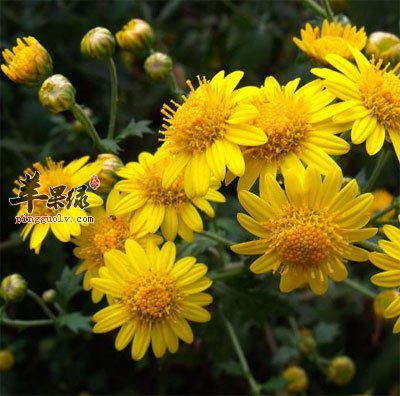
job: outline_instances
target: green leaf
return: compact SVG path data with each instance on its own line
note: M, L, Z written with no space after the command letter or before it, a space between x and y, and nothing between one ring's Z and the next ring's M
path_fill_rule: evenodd
M329 343L333 341L334 339L339 333L338 325L334 323L319 322L316 326L315 326L313 331L315 340L318 344Z
M111 139L102 139L101 142L104 148L116 154L117 153L121 151L121 149L117 142L115 140Z
M81 283L82 275L76 276L73 271L69 267L65 267L61 275L59 280L55 283L57 294L57 300L64 309L72 297L80 291L82 290Z
M287 346L283 346L278 349L278 350L274 355L272 361L273 364L278 366L282 366L286 364L290 361L297 358L298 356L298 352L295 348Z
M68 328L75 333L79 331L90 331L91 327L90 323L91 321L91 317L82 315L79 311L66 314L62 315L57 318L57 322L59 326Z
M138 137L142 138L144 134L149 133L153 135L154 131L150 129L148 125L152 122L151 121L145 120L137 121L136 123L135 119L132 119L129 123L127 127L120 132L117 137L118 140L122 140L126 138L131 136Z
M217 242L201 235L197 234L191 243L185 243L178 245L178 257L181 258L187 256L196 256L196 257L210 248L217 245Z
M262 384L259 385L261 385L261 389L267 392L272 392L279 391L285 389L287 385L287 381L282 377L272 377L271 379L266 382Z

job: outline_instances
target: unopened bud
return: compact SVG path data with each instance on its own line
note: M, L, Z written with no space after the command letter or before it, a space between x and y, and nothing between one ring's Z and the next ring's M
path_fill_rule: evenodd
M117 42L121 49L127 50L135 52L140 52L145 50L149 50L152 44L154 37L153 30L149 24L143 20L139 19L132 19L123 27L121 31L117 32L116 35Z
M106 60L112 57L114 53L115 49L115 41L114 37L111 32L107 29L102 27L97 27L88 31L83 38L80 45L81 53L86 56L98 60Z
M21 301L25 296L27 292L27 284L24 278L20 274L16 273L4 278L1 283L0 288L1 297L7 302L11 302L13 303Z
M15 361L14 353L11 350L7 349L1 349L0 352L0 372L5 372L11 370L14 365Z
M52 76L45 80L41 87L39 91L39 100L43 107L47 109L50 112L55 114L71 109L75 102L75 98L76 90L67 78L60 74L57 74Z
M2 53L5 63L1 65L2 71L6 74L8 78L15 82L32 87L38 86L48 77L53 73L53 67L52 60L46 49L33 37L17 38L17 46L13 47L12 51L5 49Z
M291 366L287 368L282 372L282 376L287 382L287 391L292 394L301 393L305 391L308 387L308 378L307 374L304 369L298 366Z
M101 193L107 193L111 190L118 179L116 173L119 169L123 167L123 163L119 157L113 154L106 153L98 155L96 162L101 164L101 171L97 175L100 181L100 185L96 191L96 192Z
M42 297L43 301L47 304L53 303L55 300L56 296L56 292L54 289L50 289L48 290L47 290L42 293Z
M369 36L365 50L366 55L372 58L372 56L376 59L383 59L384 62L389 62L395 66L400 60L400 38L392 33L378 31L373 33Z
M310 329L305 329L305 328L300 330L300 337L298 341L298 347L301 352L305 355L308 355L315 351L316 346L316 342Z
M167 55L159 52L155 52L148 57L147 58L144 64L144 68L147 75L154 80L160 80L165 78L171 73L173 64L171 58Z
M384 318L384 313L387 307L399 296L399 292L395 290L385 290L377 295L374 299L373 305L375 314L380 318Z
M355 366L353 361L349 357L345 356L340 356L333 358L330 362L327 372L327 376L330 381L337 385L345 385L351 381L355 373Z

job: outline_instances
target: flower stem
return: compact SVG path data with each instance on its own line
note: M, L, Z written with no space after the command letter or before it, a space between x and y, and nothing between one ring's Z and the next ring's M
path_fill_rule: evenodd
M111 95L110 114L107 138L109 139L113 139L115 130L115 126L117 110L118 98L118 85L116 67L114 62L112 58L109 58L108 63L110 75L111 89Z
M50 319L32 320L13 320L5 318L0 319L0 324L2 324L9 327L19 328L20 329L32 327L38 327L51 326L55 324L55 320Z
M217 273L214 275L210 275L210 278L214 281L221 281L237 277L238 276L243 274L243 267L228 271Z
M230 321L223 317L224 322L227 329L228 334L230 338L236 353L242 368L244 376L245 376L249 384L251 391L251 395L261 395L260 390L260 386L255 380L251 372L243 351L234 329Z
M391 204L382 209L378 211L371 217L370 222L372 223L374 222L381 217L392 210L393 209L398 209L399 204L400 202L399 197L395 198L394 198Z
M363 190L363 192L368 192L372 190L376 183L382 171L390 158L391 153L390 152L385 146L381 151L381 152L375 167L368 181Z
M326 11L327 18L330 22L334 21L334 14L330 5L330 0L323 0L324 7Z
M354 243L356 244L356 245L370 251L382 252L382 249L376 244L372 242L366 241L359 241Z
M376 296L376 293L371 290L370 290L357 282L348 278L343 281L343 282L350 287L354 289L368 297L372 298L373 300Z
M236 244L236 242L232 241L212 232L208 231L204 231L200 234L208 238L218 242L228 247L229 247L234 244Z
M48 308L40 296L39 296L34 292L32 290L28 289L27 291L27 295L39 305L42 310L51 320L55 320L57 318L56 317L52 311Z
M174 74L173 71L171 71L167 78L168 85L170 90L176 99L179 100L183 94L182 90L180 89L178 85Z
M328 18L328 17L325 10L318 4L313 0L303 0L303 2L306 6L312 10L318 15L324 18Z
M98 150L102 152L106 152L107 151L103 146L101 142L100 138L92 122L91 121L82 110L81 106L75 103L72 107L71 111L76 119L81 123L89 136L92 140L95 146Z

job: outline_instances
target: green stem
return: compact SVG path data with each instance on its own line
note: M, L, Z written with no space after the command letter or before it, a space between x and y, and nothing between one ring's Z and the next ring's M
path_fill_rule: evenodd
M328 18L328 17L325 10L318 4L313 0L303 0L303 3L312 10L318 15L324 18Z
M244 376L245 376L249 384L251 391L252 395L261 395L260 390L260 386L255 380L251 372L243 351L234 329L230 321L223 317L224 322L227 329L228 334L230 338L236 353L242 368Z
M108 63L110 73L111 91L110 117L109 119L108 132L107 139L113 139L115 130L115 126L117 110L118 98L118 88L117 73L115 64L112 58L109 58Z
M330 4L330 0L323 0L324 7L326 11L327 18L330 22L334 21L334 14L331 8Z
M167 78L167 80L169 88L173 95L174 95L175 99L180 100L182 95L183 95L183 92L179 87L176 80L174 73L171 71Z
M390 152L385 146L381 151L381 152L375 167L369 179L362 192L368 192L372 190L376 183L382 171L390 158L391 153Z
M354 281L348 278L343 281L343 282L350 287L354 289L368 297L372 298L373 300L376 296L376 293L370 290L357 282Z
M374 222L381 217L392 210L393 209L397 208L397 205L398 207L400 201L399 198L394 198L391 204L382 209L378 211L371 217L370 222L372 223Z
M372 242L366 241L359 241L354 243L356 244L356 245L363 248L368 250L371 251L379 252L383 252L381 248L376 244Z
M55 320L57 318L56 317L53 312L49 309L41 298L36 293L29 289L27 291L27 295L31 298L39 305L42 310L51 320Z
M89 136L92 140L95 146L98 150L102 152L106 152L107 151L103 146L101 142L100 138L92 122L82 110L81 106L75 103L71 109L70 109L74 116L83 126Z
M209 231L204 231L200 234L208 238L218 242L228 247L229 247L234 244L236 244L236 242L232 241L221 236L217 234L215 234Z
M296 320L293 316L290 316L288 320L291 328L296 338L300 338L300 334L299 327Z
M235 269L235 270L218 273L214 274L216 275L211 275L210 278L214 281L221 281L229 279L234 278L243 274L243 268L237 268L239 269Z
M10 327L18 328L22 329L23 328L36 327L53 326L55 323L55 321L51 319L33 320L13 320L5 318L0 319L0 324Z
M390 225L399 226L399 222L397 220L393 219L394 220L379 221L375 221L374 224L377 227L381 227L388 224Z

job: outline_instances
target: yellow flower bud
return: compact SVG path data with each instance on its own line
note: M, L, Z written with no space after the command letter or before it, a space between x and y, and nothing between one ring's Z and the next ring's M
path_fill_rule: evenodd
M101 27L96 27L87 32L83 38L80 45L81 53L86 56L98 60L106 60L112 57L114 53L115 49L115 40L112 34L108 29Z
M32 87L38 86L48 77L53 73L53 67L52 60L46 49L33 37L29 36L30 37L17 38L17 46L13 47L12 51L5 49L2 53L5 63L1 65L1 69L8 78L14 82Z
M374 198L372 205L371 205L369 210L370 210L371 215L378 211L383 209L392 203L393 197L393 195L386 190L382 189L378 189L374 191L373 190L372 194ZM388 220L394 216L395 212L395 210L394 209L378 218L381 220Z
M96 158L96 163L100 163L102 167L101 171L97 175L100 181L100 185L96 192L99 193L109 193L118 179L116 173L123 165L123 164L119 157L113 154L106 153L98 155L97 160Z
M339 356L332 359L328 367L327 374L328 379L332 382L337 385L345 385L351 381L355 373L355 366L353 361L349 357L345 356Z
M3 372L11 370L14 365L15 361L14 353L11 350L7 349L1 349L0 352L0 372Z
M315 350L316 346L316 342L314 338L311 330L306 328L304 328L300 330L300 337L298 341L298 347L301 352L305 355L309 355L310 354Z
M385 63L389 62L395 66L400 60L400 38L392 33L378 31L373 33L369 36L365 50L368 57L372 57L372 56L376 59L383 59Z
M304 369L298 366L291 366L287 368L282 372L282 376L287 382L287 392L294 394L304 392L308 387L308 378L307 374Z
M56 295L57 295L55 290L53 289L49 289L45 291L44 291L41 296L43 300L46 304L49 304L55 301Z
M56 114L70 109L75 103L75 96L76 90L67 78L60 74L57 74L52 76L45 80L41 87L39 91L39 100L43 107L47 109L50 112Z
M155 52L148 57L147 58L144 64L144 68L147 75L154 80L158 80L166 78L170 74L172 70L172 62L171 58L167 55L159 52Z
M150 49L153 41L154 35L153 31L151 27L148 23L143 20L139 19L132 19L123 27L121 31L117 32L116 35L117 42L121 49L137 52Z
M14 303L22 300L25 296L27 292L27 284L24 278L20 274L16 273L5 277L2 281L0 287L0 292L1 296L5 301Z
M374 311L377 316L381 318L384 318L384 312L389 305L398 297L400 293L398 291L394 290L385 290L377 295L374 300L373 307L374 307Z

